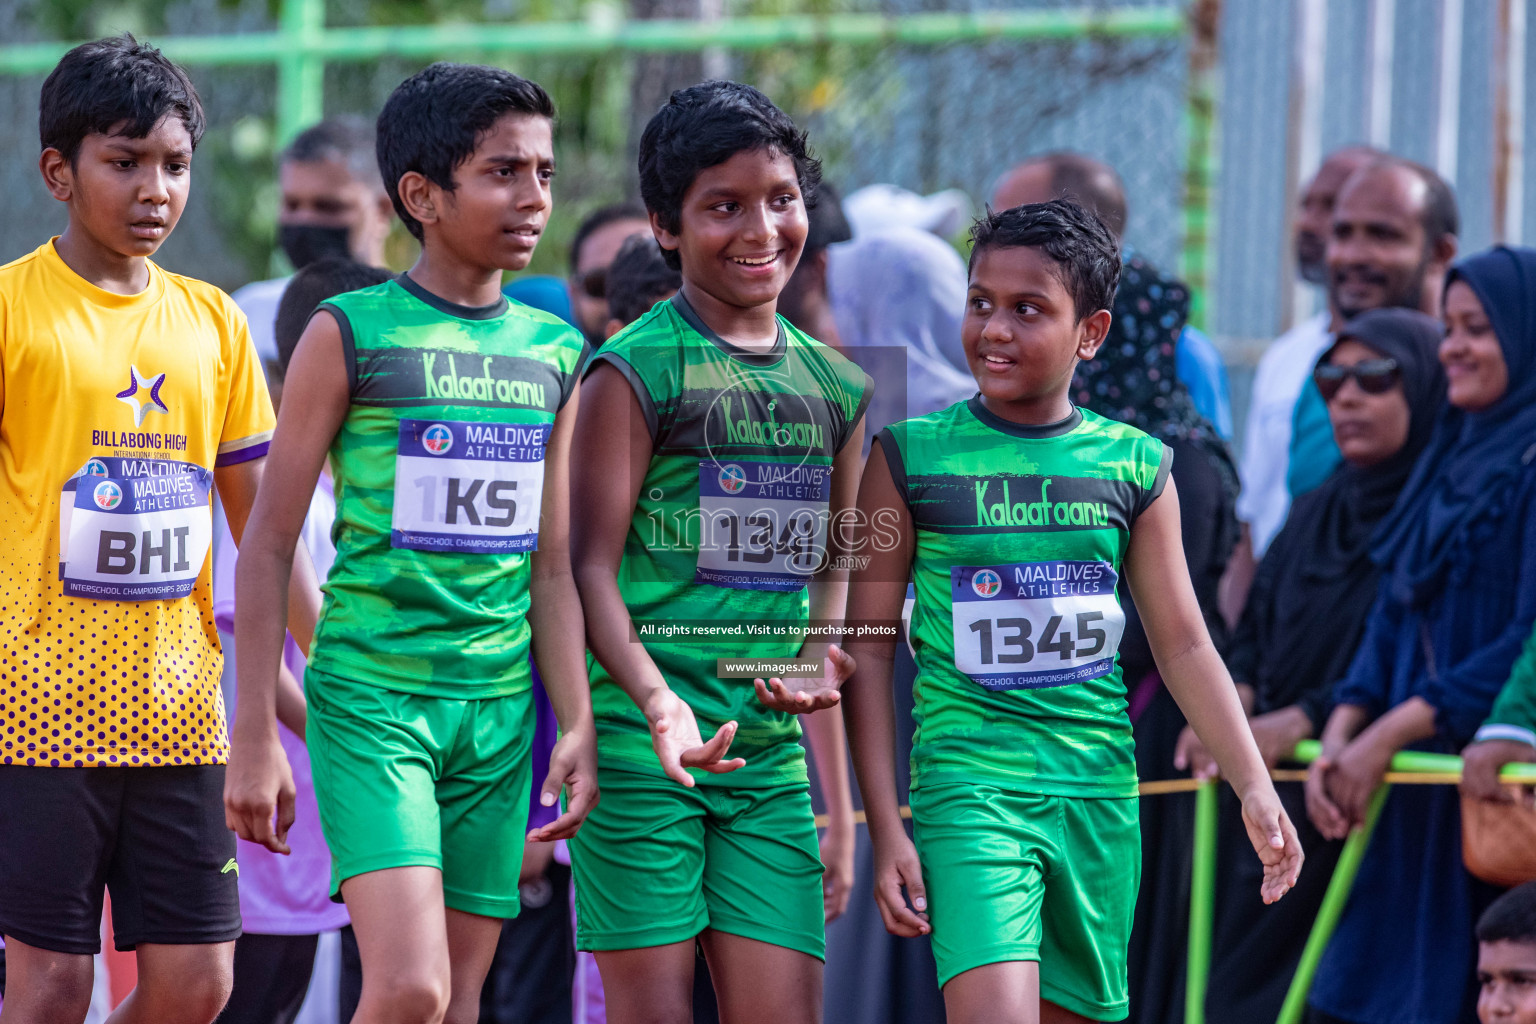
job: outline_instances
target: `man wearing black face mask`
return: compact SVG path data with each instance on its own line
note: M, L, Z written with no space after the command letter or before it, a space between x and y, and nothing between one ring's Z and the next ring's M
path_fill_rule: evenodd
M373 127L364 119L350 114L324 120L300 133L281 155L279 166L280 199L277 242L295 271L328 256L344 256L368 266L382 266L384 244L394 215L377 170ZM231 296L246 314L256 347L264 362L277 359L273 328L277 306L289 278L251 283Z

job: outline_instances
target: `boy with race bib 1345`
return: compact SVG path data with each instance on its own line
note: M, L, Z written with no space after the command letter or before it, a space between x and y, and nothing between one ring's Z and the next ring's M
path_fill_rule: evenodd
M363 985L357 1020L473 1022L504 919L515 916L531 779L531 650L562 728L540 799L548 807L567 790L568 812L526 838L547 841L572 836L595 799L595 748L585 668L582 617L568 557L568 465L584 339L560 319L503 298L501 273L526 267L551 210L553 104L539 85L497 68L439 63L407 79L392 93L377 121L377 157L395 209L423 247L415 266L389 283L336 296L318 307L294 353L272 451L280 472L261 493L237 570L236 628L241 682L228 810L242 837L280 846L292 811L271 828L280 797L291 806L291 783L272 721L271 687L283 646L279 619L285 554L295 543L322 465L329 454L336 495L336 553L305 677L308 745L322 826L333 855L332 892L347 903L362 960Z
M679 90L645 128L639 151L641 191L667 262L681 270L682 289L604 344L586 374L577 443L585 458L575 481L577 571L589 628L603 802L571 847L577 897L579 946L598 955L611 1024L690 1019L696 941L702 945L725 1024L809 1024L820 1019L824 943L822 870L796 713L831 707L850 665L840 649L806 635L810 621L841 620L847 585L833 520L852 504L870 383L862 370L776 316L776 300L802 251L819 170L794 123L757 90L728 81ZM750 659L788 661L800 655L810 678L763 683Z
M1246 724L1234 687L1208 635L1185 567L1169 450L1140 431L1075 408L1066 396L1078 359L1092 359L1107 332L1120 263L1116 243L1092 212L1058 199L988 215L975 226L962 342L980 393L966 402L882 430L865 471L858 502L868 565L854 574L849 626L897 620L910 575L918 596L910 625L917 661L911 794L916 850L898 816L893 767L892 641L850 642L857 666L845 692L850 736L876 854L876 900L888 929L899 935L930 933L951 1024L1117 1021L1127 1016L1126 959L1140 865L1136 775L1117 650L1125 619L1115 592L1123 572L1135 596L1163 679L1237 791L1250 837L1266 866L1263 897L1272 902L1294 882L1303 856Z

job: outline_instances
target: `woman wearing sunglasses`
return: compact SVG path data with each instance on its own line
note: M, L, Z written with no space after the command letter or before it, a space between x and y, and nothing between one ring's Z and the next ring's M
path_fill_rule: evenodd
M1380 576L1369 554L1371 536L1391 508L1428 440L1445 396L1445 377L1436 354L1443 331L1438 320L1404 308L1364 312L1344 325L1336 343L1321 357L1313 376L1325 401L1343 463L1318 487L1298 497L1257 570L1245 610L1226 654L1260 749L1271 769L1290 754L1298 740L1313 737L1327 719L1332 685L1344 676L1361 636ZM1258 881L1234 844L1248 842L1236 813L1225 814L1222 842L1231 848L1221 875L1207 1019L1212 1024L1242 1024L1275 1020L1326 888L1340 844L1326 840L1307 823L1301 784L1281 783L1278 790L1298 828L1309 866L1286 902L1267 907L1252 896ZM1210 758L1187 728L1178 748L1199 775L1211 771Z
M1312 766L1306 786L1308 813L1321 835L1340 839L1365 819L1367 806L1393 755L1404 748L1458 754L1487 716L1536 620L1536 250L1499 247L1460 262L1448 275L1443 304L1446 326L1438 356L1447 373L1449 401L1393 510L1379 528L1371 550L1383 577L1360 647L1333 696L1337 704L1322 733L1323 756ZM1393 786L1349 900L1314 982L1310 1001L1326 1022L1475 1021L1474 921L1497 891L1472 879L1462 866L1458 793L1450 786ZM1334 402L1366 372L1361 365L1349 383L1340 383Z

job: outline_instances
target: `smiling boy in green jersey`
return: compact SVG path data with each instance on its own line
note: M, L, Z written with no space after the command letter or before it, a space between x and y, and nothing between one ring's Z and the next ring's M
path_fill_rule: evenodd
M584 458L574 481L576 571L588 622L603 801L572 846L581 948L596 951L614 1024L689 1020L696 940L703 947L725 1024L812 1024L820 1019L824 946L822 874L796 713L831 707L851 665L839 648L803 633L811 620L840 620L847 591L840 536L828 524L853 505L870 381L861 369L776 317L776 301L803 249L819 168L794 124L757 89L712 81L680 91L648 124L640 145L641 192L668 263L681 269L682 288L600 348L587 374L576 443ZM789 659L798 655L820 673L792 683L720 677L716 659Z
M1278 899L1295 880L1303 856L1247 727L1233 684L1207 634L1185 566L1170 453L1160 442L1128 426L1074 408L1066 395L1077 361L1092 358L1105 337L1120 266L1116 243L1096 217L1068 200L992 212L974 227L963 344L981 392L971 400L881 431L865 470L859 497L860 521L895 527L861 536L871 561L854 575L849 625L898 619L909 575L917 589L912 631L918 666L911 793L916 849L902 827L893 781L892 641L850 641L857 667L845 690L849 733L875 851L877 905L890 932L908 936L931 933L950 1024L1007 1024L1122 1019L1127 1015L1126 960L1140 865L1136 775L1117 649L1125 621L1115 591L1122 570L1130 583L1164 681L1242 799L1244 822L1265 867L1264 900Z
M531 649L562 728L541 793L546 806L567 791L567 813L525 838L544 842L573 835L596 798L596 752L584 659L582 614L568 558L568 466L585 341L555 317L506 300L500 292L502 272L526 267L551 210L553 104L541 87L504 70L436 63L399 85L379 115L376 150L395 210L423 246L415 266L387 284L339 295L319 307L294 351L272 452L278 467L258 498L236 573L240 698L226 806L239 835L279 850L292 814L292 786L272 722L272 688L283 643L280 623L285 567L327 453L335 481L337 552L306 673L307 737L323 830L333 854L333 893L346 899L364 966L357 1020L475 1022L481 987L505 918L515 916L530 789Z

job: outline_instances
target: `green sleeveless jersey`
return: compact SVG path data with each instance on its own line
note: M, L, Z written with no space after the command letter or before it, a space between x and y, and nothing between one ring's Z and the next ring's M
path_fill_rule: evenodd
M1171 464L1172 450L1133 427L1079 410L1057 425L1029 426L1009 422L983 408L979 396L927 416L895 424L880 434L881 448L913 519L916 543L912 573L916 596L910 629L919 670L914 688L916 731L912 753L912 786L982 782L1026 793L1123 798L1137 795L1131 728L1117 654L1125 619L1115 591L1134 520L1163 491Z
M737 786L806 779L799 724L794 717L770 710L758 702L751 679L718 678L717 658L793 658L801 645L810 615L806 583L824 565L832 460L854 432L872 394L873 383L856 365L780 320L779 342L769 352L749 353L718 338L680 295L657 306L598 350L590 364L609 363L629 380L650 428L652 452L628 534L618 582L638 636L671 687L692 707L703 737L732 719L740 726L730 754L747 758L746 767L725 775L697 773L700 783ZM601 762L610 767L661 775L643 715L594 658L590 666Z
M552 315L504 300L488 308L465 307L439 299L403 275L388 283L335 297L322 305L341 326L351 391L351 406L330 450L338 509L332 532L336 550L310 660L321 671L399 691L462 699L511 695L530 686L528 606L531 551L537 547L547 440L556 414L571 394L588 350L579 333Z

